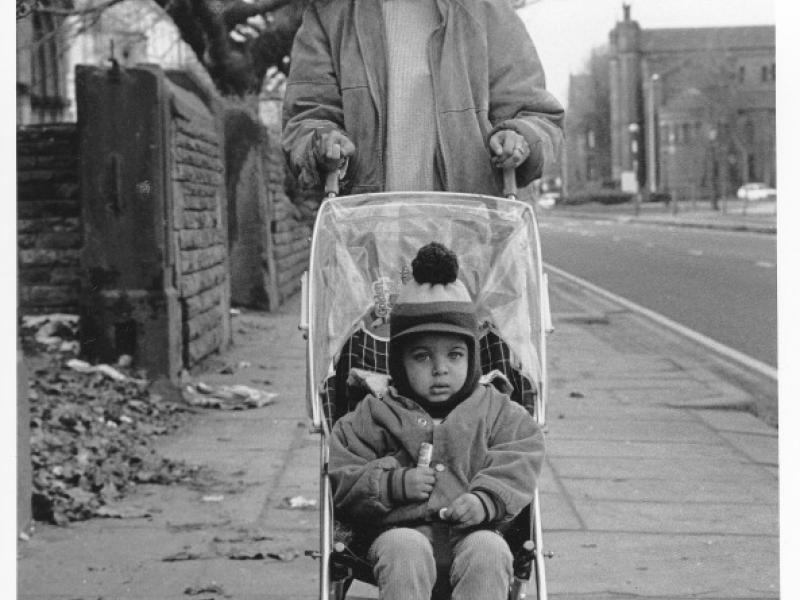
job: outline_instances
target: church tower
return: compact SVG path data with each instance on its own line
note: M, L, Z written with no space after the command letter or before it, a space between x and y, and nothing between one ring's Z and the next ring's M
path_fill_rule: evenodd
M615 181L622 184L623 189L634 191L631 186L638 188L644 160L641 82L641 28L636 21L631 20L630 11L630 4L623 4L623 21L617 23L609 36L610 62L611 154L612 176Z

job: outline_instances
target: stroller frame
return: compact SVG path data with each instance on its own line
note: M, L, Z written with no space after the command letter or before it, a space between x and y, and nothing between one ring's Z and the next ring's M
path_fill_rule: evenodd
M320 434L319 454L320 464L319 497L320 543L319 552L306 552L319 560L319 600L341 600L346 592L349 581L332 589L332 575L335 568L342 568L341 563L335 564L334 557L342 555L341 548L334 548L333 529L334 520L331 484L328 473L330 428L323 409L320 394L321 382L316 381L313 368L316 350L313 342L312 317L317 309L314 279L308 275L315 272L318 235L318 228L315 224L312 236L309 270L303 273L301 280L301 311L299 327L306 340L306 401L311 424L310 432ZM541 376L536 383L537 391L533 417L542 428L545 424L547 395L548 391L547 372L546 335L553 330L551 321L547 277L543 271L538 223L535 212L531 206L518 200L512 174L504 173L506 199L521 205L532 221L533 241L535 249L535 271L538 278L538 297L535 301L538 308L541 326L536 344L541 366ZM516 600L526 597L526 580L530 578L532 558L537 600L548 600L544 559L553 555L543 551L543 543L539 492L537 483L530 507L530 530L528 539L533 542L533 548L526 547L530 558L518 571L517 564L519 557L515 557L515 576L512 581L510 597ZM440 196L443 200L457 195L444 192L419 192L420 196L433 197ZM352 574L358 565L344 566ZM485 198L466 194L456 194L460 197ZM370 196L387 196L392 194L383 193Z

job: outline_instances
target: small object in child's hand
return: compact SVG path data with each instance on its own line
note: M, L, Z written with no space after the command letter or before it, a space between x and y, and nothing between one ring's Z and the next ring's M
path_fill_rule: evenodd
M420 444L417 467L429 467L432 458L433 446L432 444L424 442Z
M439 511L438 515L440 519L440 520L444 521L448 520L448 512L449 512L447 507L442 507Z

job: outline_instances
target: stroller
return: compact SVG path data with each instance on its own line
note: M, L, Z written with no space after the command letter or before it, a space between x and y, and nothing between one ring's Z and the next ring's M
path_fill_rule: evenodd
M390 311L399 288L410 274L410 263L419 247L436 240L455 251L461 267L459 276L475 301L480 328L479 350L484 377L521 404L544 427L547 390L545 336L551 329L546 275L542 272L539 234L535 213L529 204L517 200L513 171L504 173L506 198L441 192L395 192L336 197L336 177L327 179L328 196L319 209L313 233L309 269L302 277L301 328L307 340L307 409L313 432L320 434L320 550L306 553L319 559L319 600L344 600L353 579L375 584L371 566L365 559L366 548L355 531L344 530L335 519L328 469L330 432L337 419L354 408L367 393L376 392L386 382ZM529 581L533 573L537 600L547 600L538 487L530 504L503 532L514 557L514 576L508 599L528 598Z

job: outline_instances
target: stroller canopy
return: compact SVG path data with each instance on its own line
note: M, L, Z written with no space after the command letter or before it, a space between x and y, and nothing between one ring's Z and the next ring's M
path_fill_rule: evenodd
M345 341L361 326L377 337L388 337L388 321L398 290L411 276L411 263L419 248L432 241L440 242L455 251L460 265L459 278L467 287L476 305L479 323L494 329L508 345L519 364L521 372L533 382L541 381L542 369L539 345L542 336L541 275L538 234L532 207L520 201L484 196L435 192L369 194L328 199L321 205L314 229L309 274L309 343L313 349L310 368L314 381L319 384L327 378Z

